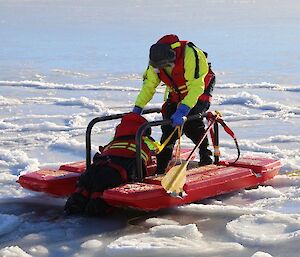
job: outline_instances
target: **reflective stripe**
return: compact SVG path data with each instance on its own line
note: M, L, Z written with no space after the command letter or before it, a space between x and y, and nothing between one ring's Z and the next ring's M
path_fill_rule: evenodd
M141 154L143 159L147 161L148 160L148 156L145 151L144 152L141 148ZM133 151L134 152L136 152L136 145L130 144L130 147L126 148Z
M180 94L184 94L188 92L188 89L186 85L183 85L179 87L178 88L180 92Z
M179 86L178 89L188 88L187 87L186 85L181 85L183 86Z
M188 92L188 89L181 91L182 95L183 94Z
M129 143L127 142L116 142L111 145L129 145Z
M118 143L114 143L107 148L110 149L126 149L130 150L134 152L136 152L136 145L127 143L117 142ZM148 161L149 158L148 157L147 153L143 150L141 148L141 154L142 158L146 161Z
M117 146L113 145L108 148L109 149L113 149L120 148L124 148L125 149L129 147L123 146Z
M170 45L172 49L174 49L181 46L181 44L178 40L178 42L176 42Z

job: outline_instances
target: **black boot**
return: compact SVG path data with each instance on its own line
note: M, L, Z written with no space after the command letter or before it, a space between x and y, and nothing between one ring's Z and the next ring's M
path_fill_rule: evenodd
M212 152L208 149L203 150L202 148L199 152L200 157L200 161L199 161L198 165L201 166L209 165L213 163L213 161L211 157L212 156Z
M82 194L78 192L75 192L69 197L65 205L64 210L68 215L72 214L76 214L83 213L87 204L89 199L85 196Z
M89 216L101 216L107 214L107 213L110 209L110 206L101 198L103 197L96 197L98 198L90 199L85 208L85 214Z

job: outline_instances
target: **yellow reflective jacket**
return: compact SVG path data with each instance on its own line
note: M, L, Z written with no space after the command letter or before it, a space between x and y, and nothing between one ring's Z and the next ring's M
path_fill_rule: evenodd
M195 47L193 48L187 44L185 47L184 60L184 76L186 80L186 84L188 92L187 94L181 102L191 108L194 107L198 100L199 96L203 94L205 88L204 79L207 74L209 69L206 57L202 50ZM157 86L159 85L161 81L158 75L158 70L149 65L147 69L143 75L143 85L141 90L139 94L136 99L135 105L139 107L144 108L147 104L153 97L156 91ZM198 76L195 76L196 63L196 59L194 49L198 56L199 73ZM170 76L172 72L172 68L166 68L166 71ZM167 90L171 91L173 90L171 85L167 85Z

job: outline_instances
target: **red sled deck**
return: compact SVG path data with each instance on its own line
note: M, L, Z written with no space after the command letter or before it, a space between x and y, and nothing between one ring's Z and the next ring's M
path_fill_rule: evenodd
M276 160L258 157L244 157L231 166L224 161L223 165L210 165L188 170L187 173L187 180L184 189L187 195L182 198L171 197L163 188L160 183L163 176L147 178L141 183L133 183L122 185L122 186L104 191L104 198L110 205L122 207L130 207L150 211L189 203L241 189L253 187L258 185L274 177L278 172L281 167L280 161Z
M215 152L215 164L194 168L187 170L187 175L186 182L183 188L187 195L181 198L170 196L162 186L161 181L164 175L142 178L142 172L141 147L141 139L145 130L151 127L170 124L171 120L166 120L149 122L141 126L136 135L136 146L137 178L135 182L129 183L104 191L103 197L107 203L113 206L134 208L148 211L186 204L237 190L253 187L258 185L274 177L279 171L281 167L280 161L268 158L250 156L239 158L240 152L236 139L233 133L227 126L222 119L218 119L219 115L212 115L210 112L209 117L213 117L214 125L210 132L212 136ZM33 191L44 192L59 197L64 197L68 196L75 191L77 179L91 164L91 132L92 128L97 122L121 118L125 114L117 114L109 116L96 118L90 122L87 128L86 139L86 161L79 162L63 165L57 170L46 169L40 170L20 176L17 182L23 187ZM219 162L218 145L219 141L218 128L218 123L222 125L227 133L231 135L234 139L238 150L238 159ZM180 158L184 160L190 155L191 149L181 149ZM208 118L208 113L203 115L196 115L188 117L187 120L191 120L206 117ZM152 155L152 162L147 168L156 170L156 158ZM154 109L143 112L145 113L160 112L160 109Z
M24 188L28 189L32 191L43 192L54 196L61 197L65 197L70 195L75 192L77 180L82 173L86 170L86 161L80 161L82 162L77 162L61 165L58 170L50 169L43 169L22 175L19 178L17 182ZM182 149L180 154L180 158L186 159L189 154L192 151L188 149ZM156 171L156 159L153 155L152 160L152 164L147 167L148 169Z

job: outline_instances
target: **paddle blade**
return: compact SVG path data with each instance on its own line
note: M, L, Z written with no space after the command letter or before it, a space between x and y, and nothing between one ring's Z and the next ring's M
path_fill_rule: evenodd
M288 172L287 175L291 177L296 176L300 176L300 170L293 170L295 171Z
M181 198L187 194L183 191L183 187L186 181L186 173L187 163L183 163L183 164L172 167L166 174L163 178L161 182L162 187L173 197L179 197Z

